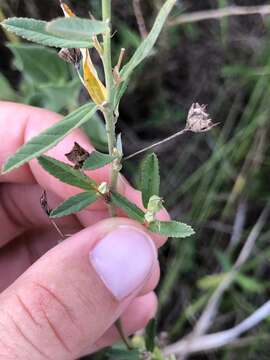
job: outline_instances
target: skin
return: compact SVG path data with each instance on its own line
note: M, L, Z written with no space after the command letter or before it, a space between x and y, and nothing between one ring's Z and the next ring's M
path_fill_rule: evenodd
M144 327L156 312L157 300L153 291L159 281L159 265L157 260L146 282L131 296L121 302L117 302L107 290L87 261L86 256L97 241L110 231L120 225L128 225L148 232L142 226L127 218L120 211L117 218L110 219L105 202L99 201L80 213L57 220L57 224L65 234L73 234L70 238L58 245L59 236L40 207L39 200L43 188L47 190L50 206L53 207L63 200L77 193L77 189L60 182L42 169L36 160L0 177L0 222L1 226L0 243L0 359L47 359L56 358L60 360L73 359L111 344L120 338L113 324L117 318L121 317L126 334L130 334ZM31 138L61 119L59 115L45 110L19 104L0 102L0 166L22 145ZM94 150L86 136L80 130L76 130L46 154L67 162L64 153L69 152L75 141L89 151ZM136 190L121 176L118 183L118 191L142 208L141 194ZM109 166L87 173L98 182L109 181ZM150 235L158 248L165 243L166 238L151 233ZM163 209L158 215L159 219L165 220L169 219L167 212Z

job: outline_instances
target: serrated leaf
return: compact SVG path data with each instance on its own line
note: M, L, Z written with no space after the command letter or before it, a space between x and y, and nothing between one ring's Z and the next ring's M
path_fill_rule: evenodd
M160 221L156 220L152 222L149 225L148 229L153 232L158 233L164 236L179 238L184 238L192 235L195 233L191 226L188 225L177 221Z
M43 155L43 156L38 157L38 161L41 166L49 173L55 177L63 182L73 186L78 187L85 190L95 190L96 186L96 182L80 172L80 170L75 169L71 166L63 162L48 156Z
M86 191L88 192L83 192L71 197L63 202L56 208L51 211L50 216L51 218L55 218L69 215L80 211L96 201L97 197L97 196L96 192L92 191Z
M110 163L117 157L106 154L105 154L95 151L94 150L84 162L83 167L84 170L92 170L103 167L104 166Z
M156 319L151 319L146 328L145 335L145 342L146 350L152 353L155 347L156 328Z
M155 153L150 153L152 154L147 155L143 161L141 166L140 179L140 189L142 192L142 199L144 207L147 208L148 203L151 196L156 195L158 196L159 194L160 179L159 172L159 166L158 159Z
M76 110L65 117L57 123L48 129L44 131L39 135L30 139L27 143L20 147L14 155L10 157L4 165L2 173L8 172L22 165L32 159L40 155L54 146L68 134L74 129L79 127L91 118L98 108L92 103L81 106L81 107Z
M86 19L72 16L74 17L65 17L67 18L62 17L55 19L47 23L46 29L49 33L60 36L62 38L79 41L88 41L95 35L100 34L105 32L107 28L107 24L102 21Z
M72 40L56 35L49 33L46 29L47 22L45 21L27 18L12 17L4 20L1 24L5 29L28 40L39 44L53 47L68 48L88 48L94 46L90 37L88 41L84 40Z
M162 7L157 16L154 24L149 34L148 35L139 46L132 57L129 62L125 65L120 73L122 79L124 80L128 78L136 67L149 55L153 47L156 42L159 35L170 12L175 4L177 0L167 0Z
M144 223L144 212L133 203L132 204L129 200L118 193L112 190L111 195L111 200L113 204L120 208L131 218L141 223Z

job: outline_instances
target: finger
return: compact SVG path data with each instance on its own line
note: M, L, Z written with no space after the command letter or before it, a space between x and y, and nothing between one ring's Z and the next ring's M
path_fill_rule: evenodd
M31 230L43 227L53 227L50 221L41 207L40 202L40 198L42 191L39 185L33 184L34 185L22 184L0 184L0 221L1 227L0 248L7 244L11 239L16 238L29 229ZM58 225L65 230L77 228L79 223L75 217L69 216L57 220ZM60 201L59 198L52 193L47 195L50 202L50 206L54 207ZM56 244L56 242L58 237L55 232L53 237Z
M137 297L126 309L121 317L121 321L124 333L127 337L144 328L145 328L149 321L154 318L156 313L158 304L157 302L157 298L154 292L151 292L143 296ZM96 344L91 348L87 349L84 355L95 352L105 347L113 345L117 341L121 340L118 332L114 325L96 342Z
M140 292L140 295L144 295L154 290L157 286L159 282L160 278L160 268L158 260L157 260L154 266L150 276L149 278L143 287Z
M0 165L2 166L8 156L12 155L17 149L31 138L60 120L60 116L49 111L24 105L5 102L0 102L0 134L1 138L8 138L8 140L0 144ZM73 195L79 191L76 188L62 183L42 169L35 159L28 164L10 173L4 175L0 177L0 181L5 182L31 182L36 181L45 189L55 192L60 198L65 199ZM64 154L70 151L76 141L83 147L90 151L94 150L85 134L81 131L77 129L67 136L61 142L48 152L48 154L62 161L66 161ZM132 187L119 175L118 187L118 191L142 208L143 208L140 193ZM93 171L86 172L98 182L106 181L110 182L110 165ZM101 211L105 217L108 214L103 212L106 205L102 202L97 202L89 208ZM79 217L85 227L93 223L90 216L86 214ZM167 240L165 238L155 234L154 239L156 240L157 246L161 246ZM166 220L170 217L165 209L159 212L158 217L161 220Z
M149 277L156 261L156 251L153 242L143 227L128 219L109 219L83 230L51 250L33 265L10 287L0 295L0 322L1 332L0 353L10 357L27 358L31 357L38 359L44 357L61 360L78 358L89 345L94 344L112 325L137 295Z

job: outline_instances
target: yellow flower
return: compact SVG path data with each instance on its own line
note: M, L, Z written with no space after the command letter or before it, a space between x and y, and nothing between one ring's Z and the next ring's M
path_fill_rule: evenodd
M99 78L95 68L92 62L88 49L80 49L83 59L83 81L84 85L88 92L91 98L97 105L101 105L102 103L106 101L107 93L106 89L104 85ZM71 17L75 15L68 5L67 5L61 1L60 4L66 18L67 17Z

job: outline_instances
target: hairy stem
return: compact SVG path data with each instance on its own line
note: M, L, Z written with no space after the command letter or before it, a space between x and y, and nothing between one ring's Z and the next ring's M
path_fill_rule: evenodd
M113 95L114 87L112 70L111 49L111 0L102 0L102 15L103 21L108 22L108 27L106 31L103 36L103 60L105 77L107 93L107 97L103 112L106 124L106 128L108 141L108 146L109 154L113 156L116 145L115 122L116 121L113 110ZM115 190L117 186L117 182L119 170L119 167L114 161L111 168L111 178L110 189ZM114 206L110 204L110 211L112 216L115 216L116 212Z
M111 48L111 0L102 0L102 15L103 21L107 22L108 26L106 31L103 36L103 63L104 69L107 94L106 104L104 104L103 109L103 114L105 119L109 154L113 156L115 151L116 145L116 141L115 126L116 120L114 115L113 102L113 96L114 86L112 69ZM110 190L116 190L117 186L117 182L119 170L119 161L121 160L116 159L111 166L111 173ZM128 349L131 349L131 346L123 331L121 321L119 318L115 323L115 325L122 340L126 345ZM109 206L109 210L112 217L116 216L116 209L114 205L110 203Z

